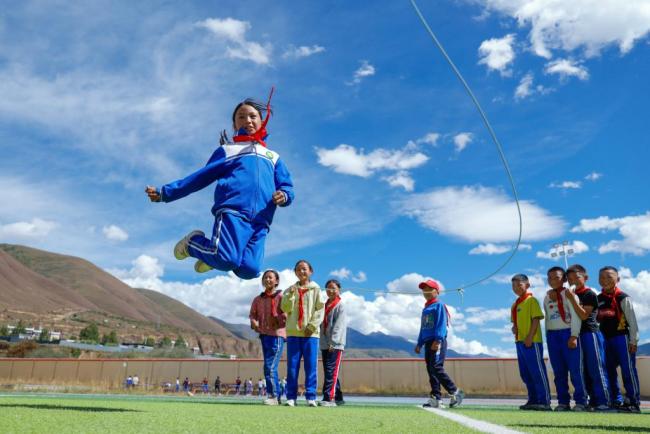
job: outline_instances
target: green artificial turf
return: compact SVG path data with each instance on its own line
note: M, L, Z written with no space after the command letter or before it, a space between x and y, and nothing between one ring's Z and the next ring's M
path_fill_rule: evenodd
M646 412L639 414L605 413L542 412L528 411L522 411L510 406L498 407L491 407L468 406L458 408L455 412L477 420L481 420L504 426L513 430L531 433L594 433L639 432L650 433L650 415Z
M148 433L252 432L259 433L293 433L378 432L402 433L409 432L443 432L452 433L475 432L458 424L413 406L401 405L350 405L334 408L308 408L302 400L296 408L263 406L259 401L192 398L154 399L144 397L78 396L59 396L0 396L1 433Z

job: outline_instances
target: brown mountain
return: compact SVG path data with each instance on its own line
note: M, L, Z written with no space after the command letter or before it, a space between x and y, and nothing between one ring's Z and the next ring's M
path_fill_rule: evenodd
M0 309L7 309L37 313L51 312L57 310L67 310L77 312L91 311L102 312L115 316L145 323L159 323L189 331L195 334L211 334L214 338L219 337L216 348L241 354L253 354L257 351L248 341L238 338L225 328L178 301L161 293L145 289L134 289L91 263L80 258L52 253L24 246L0 244ZM204 342L202 347L214 348L215 346ZM197 341L206 340L205 336L196 336Z

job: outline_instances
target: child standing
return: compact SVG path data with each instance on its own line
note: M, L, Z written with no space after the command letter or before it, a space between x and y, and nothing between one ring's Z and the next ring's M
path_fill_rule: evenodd
M598 313L597 317L600 324L600 330L604 337L607 370L611 395L614 406L623 411L640 413L640 390L635 358L639 336L638 327L634 310L630 297L619 289L618 284L620 280L618 270L610 265L601 269L599 273L599 282L603 290L598 296ZM618 384L617 368L620 366L626 394L626 402L624 403Z
M599 328L597 321L598 300L595 291L585 285L589 277L585 268L581 265L576 264L567 268L567 278L570 285L574 287L573 291L577 297L577 301L574 296L568 298L576 313L582 321L580 336L580 343L583 353L583 362L585 377L585 387L589 395L589 405L596 411L605 412L610 411L611 400L609 392L609 384L605 361L604 340Z
M279 280L279 273L275 270L266 270L261 278L264 286L264 291L254 299L251 306L249 318L252 329L259 333L264 361L264 372L267 388L267 397L263 404L267 405L276 405L280 403L278 367L286 338L286 315L280 309L282 297L282 291L278 290Z
M326 290L328 298L325 304L324 320L321 325L321 331L320 348L324 374L323 395L323 399L320 403L321 406L334 407L344 403L339 377L340 366L346 342L347 322L347 316L340 295L341 284L338 280L332 279L326 283Z
M528 277L523 274L518 274L512 277L512 290L518 297L511 307L511 320L513 324L512 330L515 338L520 375L528 390L528 401L519 408L525 410L532 410L547 411L551 410L550 403L550 393L546 369L543 358L543 348L540 321L544 316L537 300L529 290L530 286Z
M433 280L428 280L418 284L426 301L421 317L421 325L417 343L414 350L419 355L423 346L425 350L425 360L431 388L430 397L424 407L445 408L441 402L441 384L451 396L449 406L454 407L460 405L464 397L464 392L456 386L444 369L444 365L447 349L447 331L449 316L446 306L438 301L439 291L439 284Z
M287 400L286 405L293 407L296 403L298 388L298 379L301 358L304 358L305 380L305 396L310 407L316 407L317 371L317 363L319 343L319 330L324 314L324 305L320 297L320 286L311 280L313 269L310 263L305 260L299 260L293 269L299 281L286 290L282 297L281 308L287 315L286 331L287 335Z
M144 190L152 202L172 202L200 190L217 181L212 209L215 220L211 236L207 239L202 231L194 230L178 242L174 249L175 258L182 260L191 257L196 258L195 268L196 272L206 272L214 268L223 271L232 271L243 280L258 277L264 255L265 241L277 206L289 206L294 198L293 186L289 172L278 154L266 148L266 126L271 112L270 99L266 106L249 98L236 106L232 116L233 126L235 132L234 143L226 143L226 137L222 134L222 143L212 155L204 167L184 178L165 185L159 189L149 186ZM262 111L266 111L266 118L262 121Z
M567 297L575 297L572 293L565 290L566 275L564 269L556 266L549 269L547 273L547 279L551 289L547 294L544 300L546 334L549 357L553 371L558 401L555 411L571 411L568 382L569 372L574 388L574 411L585 411L587 403L587 397L582 374L582 354L578 339L582 322L575 312Z

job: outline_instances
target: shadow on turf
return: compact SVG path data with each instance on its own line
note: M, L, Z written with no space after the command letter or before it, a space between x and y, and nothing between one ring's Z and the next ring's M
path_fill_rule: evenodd
M634 426L617 426L589 425L588 429L591 431L603 431L616 432L620 431L631 432L650 432L650 428ZM542 428L557 429L568 428L583 429L587 428L583 425L564 425L542 424L513 424L509 427L532 428Z
M26 408L33 409L56 410L91 412L140 412L139 410L116 408L93 407L73 406L67 406L44 404L0 404L0 408L6 407L9 408Z

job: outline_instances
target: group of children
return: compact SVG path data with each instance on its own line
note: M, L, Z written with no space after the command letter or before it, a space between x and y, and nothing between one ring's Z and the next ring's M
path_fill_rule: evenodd
M263 404L270 405L279 405L281 398L278 371L278 366L283 350L285 339L287 347L286 406L295 406L298 393L298 378L302 358L305 374L305 396L309 407L316 407L317 373L318 353L320 349L325 377L322 391L323 397L319 404L323 406L336 406L344 403L339 377L342 356L346 342L347 319L340 295L341 285L339 281L333 279L326 282L327 301L322 303L320 285L310 280L314 270L308 261L300 260L295 264L294 271L298 281L283 291L279 290L279 273L275 270L266 270L261 277L264 291L252 301L249 317L251 328L259 333L264 361L264 374L267 385L267 397Z
M599 282L602 289L598 294L586 284L589 278L587 271L582 265L576 264L566 270L558 266L550 268L546 275L550 287L543 300L543 312L538 301L529 290L530 284L527 275L519 274L512 277L512 288L517 298L511 309L512 330L515 337L520 374L528 390L528 400L520 409L551 411L549 383L543 357L542 333L540 323L545 318L546 338L558 401L555 411L640 412L640 391L635 359L639 335L637 323L630 297L617 286L620 280L617 268L610 266L602 267L599 272ZM626 390L624 398L618 384L618 367ZM574 407L570 406L569 376L573 387Z

